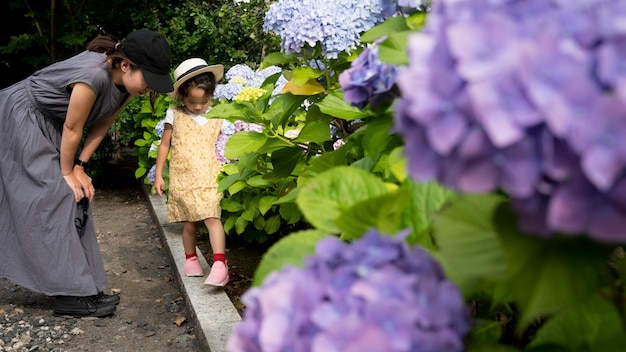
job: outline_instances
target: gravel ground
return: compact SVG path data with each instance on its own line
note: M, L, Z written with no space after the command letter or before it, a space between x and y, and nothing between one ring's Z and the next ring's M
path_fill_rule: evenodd
M109 283L108 293L120 293L121 301L113 315L100 318L78 318L53 315L54 299L25 289L6 280L0 279L0 351L127 352L143 351L158 352L183 351L206 351L205 343L190 312L160 228L151 215L146 199L138 181L134 177L135 162L122 160L107 167L107 173L96 186L96 195L92 205L95 225Z

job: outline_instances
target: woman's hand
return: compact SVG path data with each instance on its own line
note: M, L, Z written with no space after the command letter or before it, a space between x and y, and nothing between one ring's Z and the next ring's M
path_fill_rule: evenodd
M79 166L75 166L72 173L68 175L64 176L64 178L72 190L74 194L76 202L80 201L83 197L87 197L91 202L95 193L94 187L92 183L92 178L86 174L83 167Z

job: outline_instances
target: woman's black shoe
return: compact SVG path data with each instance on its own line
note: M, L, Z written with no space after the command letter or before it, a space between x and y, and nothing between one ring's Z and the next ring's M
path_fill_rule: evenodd
M83 297L79 296L55 296L54 315L59 316L64 315L68 315L76 317L84 317L88 316L95 317L100 317L109 315L114 313L116 309L116 305L111 303L107 304L100 301L94 296Z
M96 296L97 300L98 300L102 303L108 304L112 304L117 305L120 301L120 296L115 294L111 295L105 294L104 292L100 291Z

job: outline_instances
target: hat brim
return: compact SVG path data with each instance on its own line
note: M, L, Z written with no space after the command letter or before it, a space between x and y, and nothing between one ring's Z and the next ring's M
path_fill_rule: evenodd
M141 70L145 81L148 86L152 91L160 93L169 93L173 91L174 87L171 81L171 77L167 74L158 74L142 69Z
M178 80L173 84L173 90L168 95L172 98L179 98L178 93L178 89L183 83L196 76L203 73L211 72L215 77L216 84L222 79L224 72L224 66L220 64L214 64L216 65L211 65L194 71L185 75Z

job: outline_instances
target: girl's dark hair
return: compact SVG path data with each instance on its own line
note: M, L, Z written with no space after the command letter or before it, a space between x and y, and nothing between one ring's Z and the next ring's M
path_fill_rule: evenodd
M111 38L107 36L98 36L88 43L86 47L87 51L92 51L100 53L105 53L112 61L112 66L115 67L120 64L121 60L125 60L131 63L131 69L134 70L138 69L138 66L133 63L121 50L118 50L117 45L118 43Z
M214 74L211 72L205 72L191 78L180 85L178 89L178 96L183 97L187 96L188 90L193 87L205 90L205 95L212 97L216 87L216 82Z

